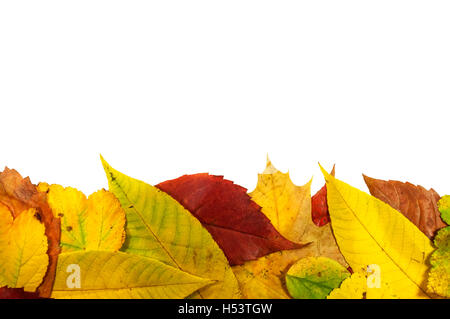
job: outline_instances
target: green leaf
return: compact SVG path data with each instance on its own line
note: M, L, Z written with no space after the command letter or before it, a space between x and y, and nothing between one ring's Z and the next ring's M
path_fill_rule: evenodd
M431 267L428 278L428 290L431 292L444 297L450 298L450 225L445 228L439 230L435 238L434 243L437 248L432 254L430 260Z
M296 299L325 299L333 289L339 287L343 280L350 276L350 274L345 267L344 267L337 262L327 257L307 257L301 259L290 268L286 276L286 286L291 296Z
M441 218L448 224L450 224L450 195L445 195L439 200L438 204L439 210L441 213Z
M126 239L121 249L122 251L153 258L166 264L197 276L215 281L215 283L202 289L193 297L200 298L239 298L240 294L238 284L225 256L210 234L195 217L173 198L156 188L143 182L125 175L114 169L102 158L102 162L108 179L110 191L118 198L126 213Z

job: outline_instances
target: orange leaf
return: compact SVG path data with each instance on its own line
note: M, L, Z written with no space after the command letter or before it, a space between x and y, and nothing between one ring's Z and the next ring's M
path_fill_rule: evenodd
M46 275L37 290L41 297L49 297L51 292L55 275L57 259L60 249L59 245L60 235L60 223L59 218L54 218L53 214L47 203L46 194L38 191L35 185L32 184L29 178L24 178L15 170L7 168L0 174L0 203L7 207L15 219L22 212L32 208L36 209L36 217L45 225L45 234L48 240L48 246L49 264Z

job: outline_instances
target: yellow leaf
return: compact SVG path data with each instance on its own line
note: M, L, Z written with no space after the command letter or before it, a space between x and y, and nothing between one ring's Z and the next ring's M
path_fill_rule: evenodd
M340 287L333 290L326 299L398 299L398 296L394 294L391 288L387 282L380 283L379 288L368 284L368 279L370 280L369 274L363 270L354 273L348 278L343 281Z
M13 217L9 209L4 205L0 203L0 242L7 239L7 234L9 230L13 223Z
M103 165L108 179L110 191L118 198L126 213L127 222L126 227L126 240L122 251L152 258L173 267L200 277L215 281L215 283L199 290L194 297L207 298L240 298L239 288L235 277L224 254L208 232L195 217L173 198L156 188L141 181L129 177L112 168L102 159Z
M86 223L86 241L87 243L86 250L110 250L112 251L119 250L125 239L125 232L124 228L125 224L125 213L120 204L113 194L104 190L100 190L92 194L88 197L88 203Z
M288 173L280 173L268 159L265 171L258 175L258 183L256 189L249 194L255 202L262 207L262 211L271 221L275 227L282 235L295 242L310 244L300 249L289 251L282 251L262 257L255 261L248 262L241 266L234 266L233 270L238 280L244 298L255 299L290 298L284 285L284 278L290 266L301 258L325 256L335 260L347 268L347 264L339 250L329 224L319 228L313 223L311 215L311 202L310 189L311 181L303 186L296 186L291 180Z
M273 225L283 236L292 241L297 242L308 240L307 235L309 224L305 222L305 214L311 214L311 203L310 188L312 180L303 186L296 186L291 180L288 173L282 173L275 168L268 158L266 168L262 174L258 174L258 182L255 190L249 194L258 205L262 207L262 211L270 220Z
M0 211L0 286L7 286L13 288L24 288L25 291L35 291L41 282L47 270L48 262L47 248L48 246L44 225L35 217L36 209L29 209L20 213L13 221L11 213L1 204Z
M114 251L119 250L123 243L125 235L124 227L125 223L125 212L121 207L119 202L112 193L102 190L96 192L92 194L88 198L81 192L71 187L64 188L59 185L53 185L39 184L39 190L48 192L48 202L55 216L61 218L61 242L62 252L76 251L81 250L107 250Z
M322 168L327 184L328 197L327 198L333 231L340 249L346 260L353 269L360 269L368 265L374 264L380 267L381 282L389 285L394 293L401 298L427 298L426 289L426 276L428 268L427 260L433 249L431 242L423 233L402 214L383 202L370 195L350 186L330 175Z
M334 259L346 267L347 265L336 244L330 225L319 227L313 223L311 215L311 202L310 189L311 181L303 186L296 186L291 180L288 173L282 173L276 169L268 158L266 169L263 173L258 175L258 183L256 188L250 195L255 202L262 207L262 212L268 217L275 227L282 235L295 242L310 243L309 249L315 250L315 255L328 257Z
M195 276L150 258L121 252L95 251L75 252L61 254L59 258L52 298L102 299L133 299L137 298L174 299L184 298L201 288L214 282L213 281Z

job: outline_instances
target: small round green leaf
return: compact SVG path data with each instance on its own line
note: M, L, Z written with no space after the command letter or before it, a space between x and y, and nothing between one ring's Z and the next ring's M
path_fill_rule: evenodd
M324 257L307 257L301 259L291 267L286 275L286 286L291 296L296 299L325 299L332 290L340 286L343 280L350 276L350 274L347 269L337 262L332 259Z

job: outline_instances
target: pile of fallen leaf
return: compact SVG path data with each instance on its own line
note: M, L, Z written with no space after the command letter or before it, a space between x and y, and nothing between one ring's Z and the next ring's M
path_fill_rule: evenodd
M77 189L42 183L34 186L28 178L23 179L15 170L5 169L0 176L0 298L288 298L357 298L450 298L450 225L450 196L441 197L434 191L408 183L379 180L363 176L372 196L334 178L334 170L329 174L322 169L327 184L311 198L310 182L302 186L294 186L288 174L281 173L268 161L265 171L259 175L256 189L251 193L223 177L206 174L187 175L153 186L118 172L102 159L110 190L101 190L87 197Z

